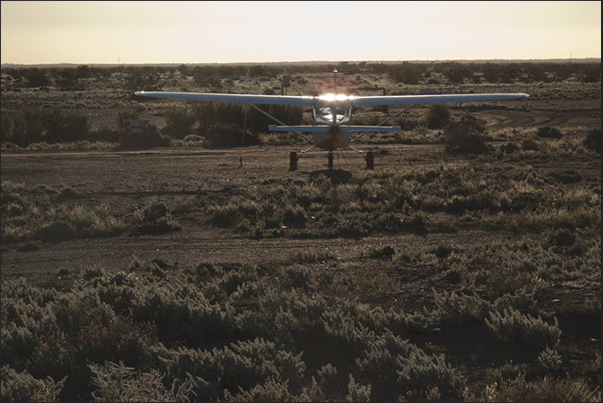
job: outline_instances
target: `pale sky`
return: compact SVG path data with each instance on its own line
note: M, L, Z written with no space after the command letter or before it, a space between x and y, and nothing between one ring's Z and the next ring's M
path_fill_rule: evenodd
M212 63L302 61L451 60L508 59L601 58L601 2L570 1L566 2L376 2L118 2L54 1L33 2L1 1L1 63L32 64L71 63L79 64L180 63Z

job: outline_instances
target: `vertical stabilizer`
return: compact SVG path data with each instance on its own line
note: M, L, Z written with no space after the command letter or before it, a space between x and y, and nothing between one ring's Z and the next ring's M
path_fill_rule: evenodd
M333 71L334 83L334 94L338 93L337 92L337 68L335 67Z

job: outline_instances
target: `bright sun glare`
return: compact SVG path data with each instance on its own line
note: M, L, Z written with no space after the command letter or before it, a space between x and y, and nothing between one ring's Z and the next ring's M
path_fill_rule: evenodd
M342 101L351 100L357 98L354 96L350 96L343 94L338 94L328 93L317 97L321 100L326 101Z

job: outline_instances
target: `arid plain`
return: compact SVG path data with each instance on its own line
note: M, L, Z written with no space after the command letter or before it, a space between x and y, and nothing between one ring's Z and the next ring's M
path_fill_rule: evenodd
M10 298L19 299L15 281L24 276L28 287L70 294L68 306L111 307L114 316L96 327L97 339L90 336L93 319L81 319L74 334L61 327L65 342L52 341L42 326L32 332L36 350L59 344L72 359L68 364L47 364L52 371L34 374L36 379L67 377L59 400L90 400L92 391L107 391L90 382L90 364L101 364L99 343L107 344L110 358L145 373L158 368L167 383L177 380L202 399L248 399L254 396L277 396L278 400L415 399L459 401L553 399L564 396L600 399L600 216L601 156L584 144L590 132L600 130L600 85L569 78L560 82L512 83L498 88L530 92L530 99L448 107L453 121L468 114L482 122L487 150L477 154L448 152L445 128L431 129L420 123L399 134L367 136L357 148L376 152L375 170L366 170L364 155L351 150L337 153L333 170L327 169L326 152L310 151L301 157L296 171L289 171L288 153L308 147L299 140L282 141L273 134L260 134L260 145L221 149L175 139L170 147L127 149L106 142L64 146L3 147L1 158L2 192L2 256L3 312ZM78 81L85 90L5 87L3 74L2 115L30 106L71 110L87 115L95 127L115 125L119 113L130 108L162 130L168 108L183 106L175 101L142 101L129 96L116 75ZM193 287L219 314L222 332L203 331L211 324L179 308L179 322L142 310L145 296L123 298L122 288L143 289L150 284L181 302L177 287ZM173 368L177 348L202 351L218 360L218 351L256 340L264 365L274 365L275 371L223 367L215 374L180 363ZM437 74L415 85L396 84L386 73L342 73L342 85L350 91L371 86L389 93L416 93L422 88L496 91L496 85L456 87ZM41 359L34 350L22 356L7 328L22 319L2 313L3 349L13 367L33 373ZM221 80L221 92L279 92L280 75ZM145 343L161 359L123 353L115 323L126 320L134 335L146 323ZM289 94L327 90L331 73L294 74ZM165 75L163 90L212 91L173 72ZM103 288L116 290L120 303L102 296L85 303L72 295ZM401 118L422 122L430 108L416 107ZM90 355L83 357L70 348L77 341L86 345ZM383 110L358 110L358 119L371 119ZM62 298L54 295L38 309L45 309ZM408 374L403 367L416 365L417 374ZM71 225L70 231L55 224L60 221ZM238 373L230 379L219 371ZM542 128L557 129L551 137Z

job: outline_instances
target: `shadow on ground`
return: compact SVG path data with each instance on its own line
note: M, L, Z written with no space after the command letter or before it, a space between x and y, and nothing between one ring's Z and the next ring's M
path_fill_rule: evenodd
M352 173L348 171L340 170L334 170L331 169L327 170L322 170L314 171L310 173L310 182L315 182L322 175L331 180L332 184L336 185L348 183L352 177Z

